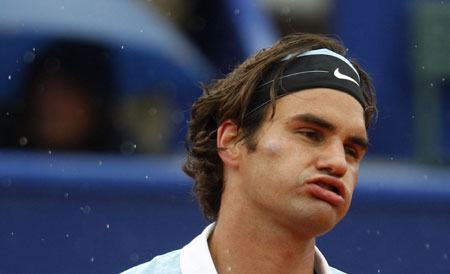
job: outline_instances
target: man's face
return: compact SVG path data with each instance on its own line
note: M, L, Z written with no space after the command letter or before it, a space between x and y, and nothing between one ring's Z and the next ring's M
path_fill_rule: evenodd
M330 89L319 88L306 90L288 95L277 101L275 116L270 120L271 113L268 113L266 120L256 134L257 150L250 152L242 144L243 152L239 164L240 190L245 209L252 215L271 219L279 224L317 236L329 230L343 218L348 211L357 179L359 163L367 148L367 141L363 109L356 99L345 93Z

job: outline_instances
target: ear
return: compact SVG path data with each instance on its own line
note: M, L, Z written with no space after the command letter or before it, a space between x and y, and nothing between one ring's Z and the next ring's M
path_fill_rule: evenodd
M237 167L239 163L239 155L240 151L238 142L238 128L236 124L230 120L226 120L218 129L217 134L217 142L218 154L221 159L225 165L233 167Z

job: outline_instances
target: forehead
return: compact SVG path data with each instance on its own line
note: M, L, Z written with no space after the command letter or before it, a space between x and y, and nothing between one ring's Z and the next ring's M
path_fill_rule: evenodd
M357 131L366 132L364 118L364 112L363 108L357 100L348 94L337 90L326 88L316 88L299 91L285 96L277 100L275 114L273 117L273 122L290 119L295 116L301 114L309 113L326 120L338 126L352 128ZM272 115L272 110L270 110L269 117Z

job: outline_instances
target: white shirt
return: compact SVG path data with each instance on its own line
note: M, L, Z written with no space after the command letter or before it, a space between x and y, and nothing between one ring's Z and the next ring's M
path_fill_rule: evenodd
M181 274L217 274L208 245L208 239L215 227L215 222L206 227L202 233L195 238L188 244L181 249L180 260ZM329 266L325 258L316 246L315 249L315 260L314 267L317 274L326 274L343 273L341 272L337 272Z
M216 269L209 250L208 239L215 227L215 222L205 228L203 232L180 250L176 250L156 257L149 262L144 263L128 270L121 274L217 274ZM315 246L315 261L314 266L316 274L346 274L336 269L331 267L330 267L321 252Z

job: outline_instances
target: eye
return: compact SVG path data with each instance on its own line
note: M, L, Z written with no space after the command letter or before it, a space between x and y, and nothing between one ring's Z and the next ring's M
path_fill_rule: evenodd
M322 138L321 133L313 129L301 129L297 131L297 133L313 141L320 141Z
M351 156L352 157L357 159L359 158L359 154L357 150L357 149L354 148L350 146L345 146L345 152L346 154Z

